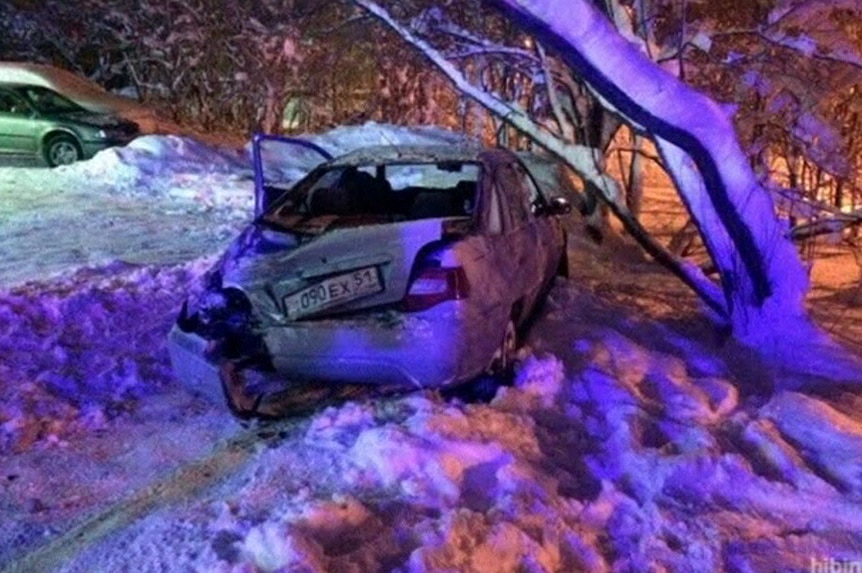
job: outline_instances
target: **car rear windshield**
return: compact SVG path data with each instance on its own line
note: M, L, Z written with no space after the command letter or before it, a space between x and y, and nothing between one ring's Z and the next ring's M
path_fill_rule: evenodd
M421 163L397 163L351 166L334 166L317 170L291 190L264 216L264 220L290 228L304 227L313 219L338 220L337 226L347 226L432 218L472 216L480 170L479 164L471 162L425 162Z

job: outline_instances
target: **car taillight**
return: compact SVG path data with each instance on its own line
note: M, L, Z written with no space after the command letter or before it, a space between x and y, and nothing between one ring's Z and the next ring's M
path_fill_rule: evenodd
M419 272L411 283L403 303L404 309L409 312L425 310L447 300L455 300L467 298L469 291L469 286L465 272L462 267L428 267Z

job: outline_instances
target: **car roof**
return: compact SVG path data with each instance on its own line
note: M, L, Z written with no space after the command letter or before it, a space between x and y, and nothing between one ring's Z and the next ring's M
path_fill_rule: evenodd
M0 87L11 89L30 88L34 88L46 89L50 91L55 91L47 87L35 84L31 84L20 82L0 82Z
M39 86L56 91L80 105L93 111L128 112L151 112L151 110L133 99L108 92L101 86L88 79L68 70L44 64L24 62L0 61L0 82Z
M65 69L43 64L23 62L0 61L0 81L30 85L37 85L92 98L96 98L113 95L97 84L75 73Z
M488 155L496 155L505 154L510 157L514 157L508 150L471 145L379 145L363 147L331 160L327 165L336 166L371 164L442 162L448 161L463 162L478 162Z

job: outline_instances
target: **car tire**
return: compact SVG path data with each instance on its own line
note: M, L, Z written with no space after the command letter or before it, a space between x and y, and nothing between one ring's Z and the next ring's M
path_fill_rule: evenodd
M69 135L62 134L50 137L45 141L44 148L44 158L50 167L54 167L71 164L82 159L83 155L81 148L75 138Z
M495 353L486 372L467 382L454 387L444 389L442 393L444 398L449 399L455 398L468 403L487 403L493 400L501 386L511 385L514 373L515 356L518 348L517 332L514 319L510 318L507 323L500 346Z
M514 364L515 358L518 348L518 336L514 318L510 318L507 322L500 345L493 357L490 369L490 373L494 376L505 380L511 377L514 371Z

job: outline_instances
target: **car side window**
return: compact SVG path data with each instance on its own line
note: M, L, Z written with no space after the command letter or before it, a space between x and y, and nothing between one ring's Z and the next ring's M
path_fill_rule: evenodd
M27 113L26 106L17 98L12 94L0 92L0 112L19 115Z
M530 173L523 165L517 164L516 169L519 173L522 184L529 198L529 206L531 213L536 212L536 207L543 207L547 202L543 194Z

